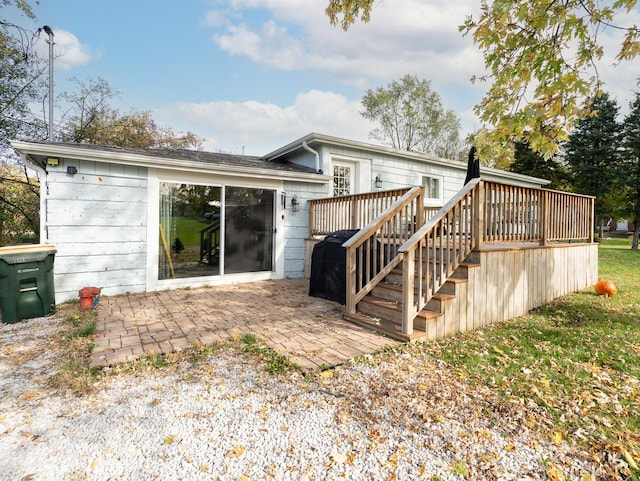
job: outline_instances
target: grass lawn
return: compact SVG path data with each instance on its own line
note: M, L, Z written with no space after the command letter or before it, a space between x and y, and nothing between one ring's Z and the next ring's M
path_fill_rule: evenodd
M421 347L456 367L470 382L483 383L495 389L503 399L524 403L534 401L546 415L539 427L553 439L564 439L590 448L633 457L640 465L640 251L632 251L626 238L601 241L599 251L599 279L611 279L618 288L618 294L610 298L597 296L593 289L567 296L533 311L529 315L489 328L426 344ZM632 479L640 479L640 471L636 471Z
M176 223L176 235L182 242L186 246L200 246L200 230L206 227L210 223L193 218L183 217L175 217L174 220Z

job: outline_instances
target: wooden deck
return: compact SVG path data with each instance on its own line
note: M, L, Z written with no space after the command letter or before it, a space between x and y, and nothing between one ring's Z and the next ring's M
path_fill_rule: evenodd
M569 243L542 247L523 244L487 245L485 249L471 254L468 261L460 265L453 274L414 319L412 333L402 333L402 271L399 267L358 303L356 313L345 313L344 317L360 325L376 329L396 339L404 341L429 340L448 336L461 332L476 329L524 315L531 310L567 293L579 291L594 285L597 280L597 244L584 244Z
M476 179L464 187L461 192L436 213L426 213L422 208L422 190L418 187L408 190L402 195L393 190L394 200L385 204L385 209L367 218L368 223L345 244L347 268L347 298L345 318L404 341L440 338L516 317L567 293L584 289L597 282L597 245L593 243L593 198L545 190L508 186ZM341 199L341 206L347 205L360 212L369 208L356 202L350 204ZM324 218L330 217L329 203L323 202ZM356 218L342 215L343 220ZM355 228L341 224L340 228Z

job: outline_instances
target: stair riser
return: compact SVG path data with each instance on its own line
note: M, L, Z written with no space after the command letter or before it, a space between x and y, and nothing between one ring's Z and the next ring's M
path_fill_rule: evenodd
M394 284L402 284L403 282L403 275L401 270L396 269L390 273L385 277L385 281Z
M425 307L425 309L440 313L444 312L443 309L443 302L441 299L435 298L431 298L427 303Z
M393 301L401 304L403 299L402 298L402 291L394 289L388 289L381 285L380 285L373 289L372 294L376 297ZM444 286L443 285L437 293L452 295L457 295L457 284L452 282L446 282ZM417 291L414 296L417 297Z
M440 289L438 292L444 294L457 295L457 285L456 283L447 281Z
M401 312L381 306L361 301L358 305L358 311L369 316L383 318L399 324L401 323ZM428 323L433 322L432 318L428 320L419 316L414 319L413 327L417 330L426 331Z
M395 302L402 302L402 292L395 289L388 289L381 285L377 285L371 292L374 296L394 301Z
M397 323L401 323L402 315L401 308L396 309L392 309L382 306L375 304L370 303L365 300L363 300L358 304L357 309L358 311L373 317L379 317L384 318Z

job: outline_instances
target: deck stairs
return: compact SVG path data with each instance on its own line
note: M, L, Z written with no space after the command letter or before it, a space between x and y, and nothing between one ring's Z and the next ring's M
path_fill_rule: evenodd
M388 336L404 342L427 340L442 337L446 328L445 324L446 318L466 307L466 294L470 271L480 265L470 261L462 263L458 267L439 290L413 320L413 333L408 335L402 333L402 263L388 274L374 289L357 304L357 312L352 314L345 313L344 318L355 323L378 331ZM430 264L436 262L436 270L440 262L439 259L429 259Z

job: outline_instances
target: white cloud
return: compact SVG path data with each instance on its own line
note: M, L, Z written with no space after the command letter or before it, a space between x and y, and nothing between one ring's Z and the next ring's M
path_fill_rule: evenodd
M470 37L463 37L458 28L469 15L479 16L479 4L472 0L400 0L375 2L369 24L357 22L347 31L331 26L324 12L328 0L235 0L230 3L225 13L226 23L221 23L213 39L220 49L232 55L245 56L257 64L275 69L288 70L316 70L337 82L364 90L383 85L408 73L431 81L433 89L442 96L445 107L453 109L461 118L465 133L470 133L478 123L472 109L489 86L482 83L470 84L471 76L485 73L483 57ZM599 64L599 76L606 84L605 89L617 98L623 112L637 87L638 70L628 63L613 68L615 53L621 42L621 31L604 31L598 37L604 43L606 56ZM636 9L622 18L626 25L640 24L640 13ZM251 14L259 11L269 12L267 16Z
M67 71L79 66L83 66L87 64L91 61L101 57L101 53L97 51L92 52L89 47L81 43L75 35L67 31L52 27L54 34L54 64L56 68ZM49 52L49 45L44 41L39 41L36 45L36 52L43 58L48 58ZM46 37L41 34L42 40Z
M469 111L480 98L483 86L472 86L469 79L474 74L483 73L483 58L470 38L464 38L457 28L473 12L474 3L468 0L398 0L376 3L369 23L356 22L346 33L339 27L331 26L324 11L328 0L236 0L224 11L218 10L213 13L217 25L213 40L222 51L234 56L243 56L264 67L287 71L311 70L321 72L324 78L363 91L383 85L408 73L431 81L433 89L442 96L445 107L458 112ZM260 10L267 11L268 15L253 15Z
M472 11L467 0L436 0L428 4L419 0L397 0L393 2L380 2L374 9L370 24L355 23L347 33L339 27L332 27L324 11L326 0L312 0L301 2L290 0L249 0L232 2L235 10L229 12L224 31L212 37L220 49L234 55L245 55L255 62L269 67L287 70L312 68L326 71L335 77L357 85L370 80L377 82L396 79L409 72L415 72L422 77L435 81L467 81L475 67L482 66L482 57L474 50L477 59L468 63L468 47L472 44L470 39L463 38L457 28ZM241 21L233 18L242 15L242 9L268 9L273 16L262 24L250 25L248 17Z
M314 132L357 140L367 141L372 125L359 115L360 103L348 100L345 96L329 92L312 90L297 95L293 105L282 107L274 104L249 101L236 103L225 101L202 103L177 102L154 110L154 117L162 123L170 120L173 128L177 130L191 131L206 138L205 149L259 155L263 155L275 149L309 133ZM225 139L224 143L218 139Z

